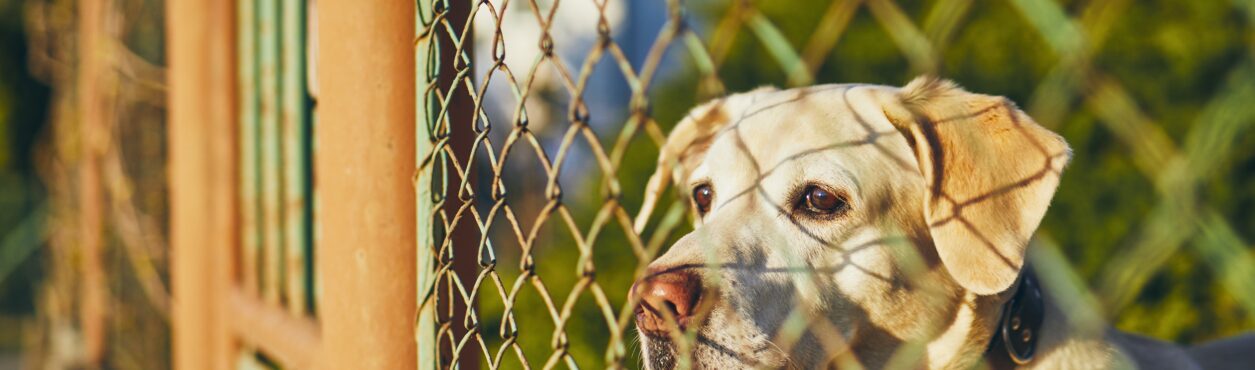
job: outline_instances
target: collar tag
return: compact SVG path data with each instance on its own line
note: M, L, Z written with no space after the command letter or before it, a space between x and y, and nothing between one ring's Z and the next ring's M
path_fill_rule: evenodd
M1031 270L1026 266L1022 274L1017 290L1011 299L1004 305L998 327L991 344L988 355L995 357L990 359L993 363L1005 363L1006 358L1016 365L1024 365L1033 360L1044 316L1044 306L1043 297L1037 279ZM997 358L1005 353L1005 358L999 362ZM1003 367L994 365L996 369Z

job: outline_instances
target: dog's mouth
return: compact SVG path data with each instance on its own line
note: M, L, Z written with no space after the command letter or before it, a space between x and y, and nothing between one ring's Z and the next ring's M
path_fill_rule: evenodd
M676 328L682 331L685 323L667 322L658 311L644 303L636 307L635 314L637 325L637 330L640 336L641 349L646 369L655 370L667 370L674 369L677 364L677 347L671 337ZM661 328L665 327L671 330L651 330L646 327ZM646 310L653 310L652 314L646 312ZM650 325L641 325L648 322Z
M792 365L792 358L773 344L757 341L752 344L738 345L728 339L730 335L737 338L736 334L722 333L720 327L705 327L695 333L671 330L662 332L645 330L638 325L637 330L644 368L650 370L671 370L686 362L692 369L720 369L730 366L734 368L800 368ZM686 341L687 345L677 343L677 341Z
M645 366L646 369L655 370L668 370L676 368L677 360L677 356L676 347L670 337L656 335L644 332L641 332L641 343Z
M738 351L701 334L691 343L688 353L683 353L673 337L666 335L657 335L641 331L640 340L645 368L649 370L675 370L681 362L687 362L692 369L721 369L727 366L735 368L793 368L787 355L780 354L777 356L767 349L758 350Z

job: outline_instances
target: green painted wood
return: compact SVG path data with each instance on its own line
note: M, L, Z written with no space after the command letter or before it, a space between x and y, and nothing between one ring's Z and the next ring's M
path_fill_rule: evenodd
M265 370L271 368L264 364L258 359L255 351L250 350L240 351L240 352L237 358L236 365L236 369L241 370Z
M239 105L238 110L238 133L240 180L240 248L239 252L241 280L245 291L255 295L259 289L259 261L262 239L260 224L261 219L259 157L260 146L259 137L259 108L257 51L256 6L254 1L238 0L237 5L237 80Z
M431 211L434 207L432 188L433 177L432 167L423 167L423 162L433 149L435 140L435 126L433 122L439 114L427 108L437 105L435 94L426 92L426 87L436 80L435 71L439 70L439 56L432 44L433 37L418 38L415 47L416 131L415 146L416 162L420 167L415 180L416 200L416 252L417 294L418 304L422 304L426 295L437 281L433 263L436 257L432 254L434 222ZM415 335L417 346L417 370L436 370L441 365L436 362L438 349L434 314L435 310L434 303L419 307L416 319ZM418 0L417 7L415 35L425 35L425 29L433 20L433 7L436 0Z
M284 201L283 214L284 251L286 255L284 285L289 311L298 316L306 313L308 305L307 291L309 283L310 229L311 210L309 206L310 174L310 126L308 118L308 98L305 82L305 0L282 0L280 19L282 39L280 85L281 127L283 158L283 187Z
M257 1L257 21L259 45L260 101L260 153L263 215L262 226L264 236L262 266L262 296L269 303L278 304L282 298L281 278L283 274L283 250L284 242L283 223L284 213L282 177L283 157L281 131L281 116L279 76L281 72L280 57L280 42L279 3L275 1Z
M312 216L317 214L319 200L318 193L313 185L311 168L311 178L309 192L310 228L308 257L306 261L308 282L307 286L308 314L317 318L319 309L317 303L321 292L318 275L315 269L316 256L314 247L318 242L317 236L320 235L320 224L317 218ZM316 104L311 102L311 108L309 112L309 119L311 130L309 142L310 146L309 150L312 166L312 158L317 146L317 141L312 132L318 125Z

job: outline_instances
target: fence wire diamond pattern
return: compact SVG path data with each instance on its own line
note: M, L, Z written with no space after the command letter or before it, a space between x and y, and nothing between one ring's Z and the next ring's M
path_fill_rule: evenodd
M649 150L653 156L665 139L666 126L654 120L650 95L667 52L683 54L700 75L697 91L700 101L726 94L719 74L737 37L749 37L761 44L786 77L786 86L810 86L858 11L867 10L918 75L942 70L942 55L974 5L972 0L940 0L931 5L925 21L917 22L891 0L835 0L821 13L819 27L796 49L754 1L731 1L723 15L704 36L679 0L665 0L666 21L641 63L633 64L614 34L610 0L485 0L481 1L419 0L415 48L418 66L419 167L416 177L420 218L419 263L420 312L416 324L421 361L425 366L511 368L634 367L632 315L635 302L599 281L598 269L630 269L636 279L682 224L687 207L676 201L646 234L633 230L633 211L624 207L625 190L618 175L630 150ZM1194 246L1249 315L1255 316L1255 262L1234 229L1213 210L1195 200L1199 183L1231 150L1232 138L1247 131L1255 120L1255 49L1231 72L1182 142L1177 142L1142 111L1121 82L1099 68L1093 60L1117 20L1133 3L1127 0L1088 1L1073 17L1053 0L1009 0L1022 17L1008 22L1027 22L1054 52L1056 62L1036 88L1026 110L1046 127L1058 126L1069 101L1079 98L1130 153L1138 169L1154 184L1161 199L1139 228L1136 240L1122 254L1145 257L1110 261L1092 295L1045 236L1032 253L1041 274L1096 323L1132 301L1155 272L1186 244ZM585 98L593 71L609 64L631 90L625 119L607 146L590 123L593 112ZM594 42L578 66L557 55L566 47L554 38L558 9L590 1L597 12ZM600 174L602 200L589 221L575 215L561 181L575 150L586 154ZM550 73L558 83L566 113L556 147L538 135L539 114L529 114L534 102L545 100L537 75ZM502 27L505 18L529 15L540 28L535 61L524 66L506 63L506 44L516 42ZM571 352L590 343L573 342L569 332L588 326L605 326L604 362L582 363ZM538 250L553 248L579 256L561 267L573 282L568 289L558 289L538 272L541 265L559 263L537 257ZM510 176L543 176L543 190L525 213L511 197ZM635 260L598 265L599 240L609 233L622 233ZM474 28L491 29L490 55L474 55ZM542 303L546 315L518 316L520 296ZM540 171L529 175L510 170L507 158L525 156ZM490 86L505 85L514 101L488 99ZM524 321L549 321L553 332L526 332ZM1249 22L1255 22L1255 1L1234 1ZM592 298L593 316L575 314L579 300ZM488 108L506 106L511 113L505 121L491 116ZM526 350L524 343L546 342L547 354ZM486 300L494 300L498 318L485 315ZM506 254L514 255L518 265L498 264Z

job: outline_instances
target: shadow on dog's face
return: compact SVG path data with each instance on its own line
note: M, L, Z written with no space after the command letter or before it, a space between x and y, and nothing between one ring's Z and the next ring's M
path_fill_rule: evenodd
M956 362L938 348L959 352L968 340L988 333L988 323L973 319L999 303L993 298L1011 286L1023 262L1024 245L1044 213L1067 158L1067 146L1054 134L1042 129L1003 99L968 93L941 80L921 79L902 89L862 85L831 85L783 91L762 89L718 100L694 109L673 131L662 151L637 227L643 227L661 191L672 182L693 206L698 226L654 262L633 288L642 351L648 369L671 369L683 364L698 368L810 368L851 361L874 367L884 364L905 341L926 344L925 362Z

